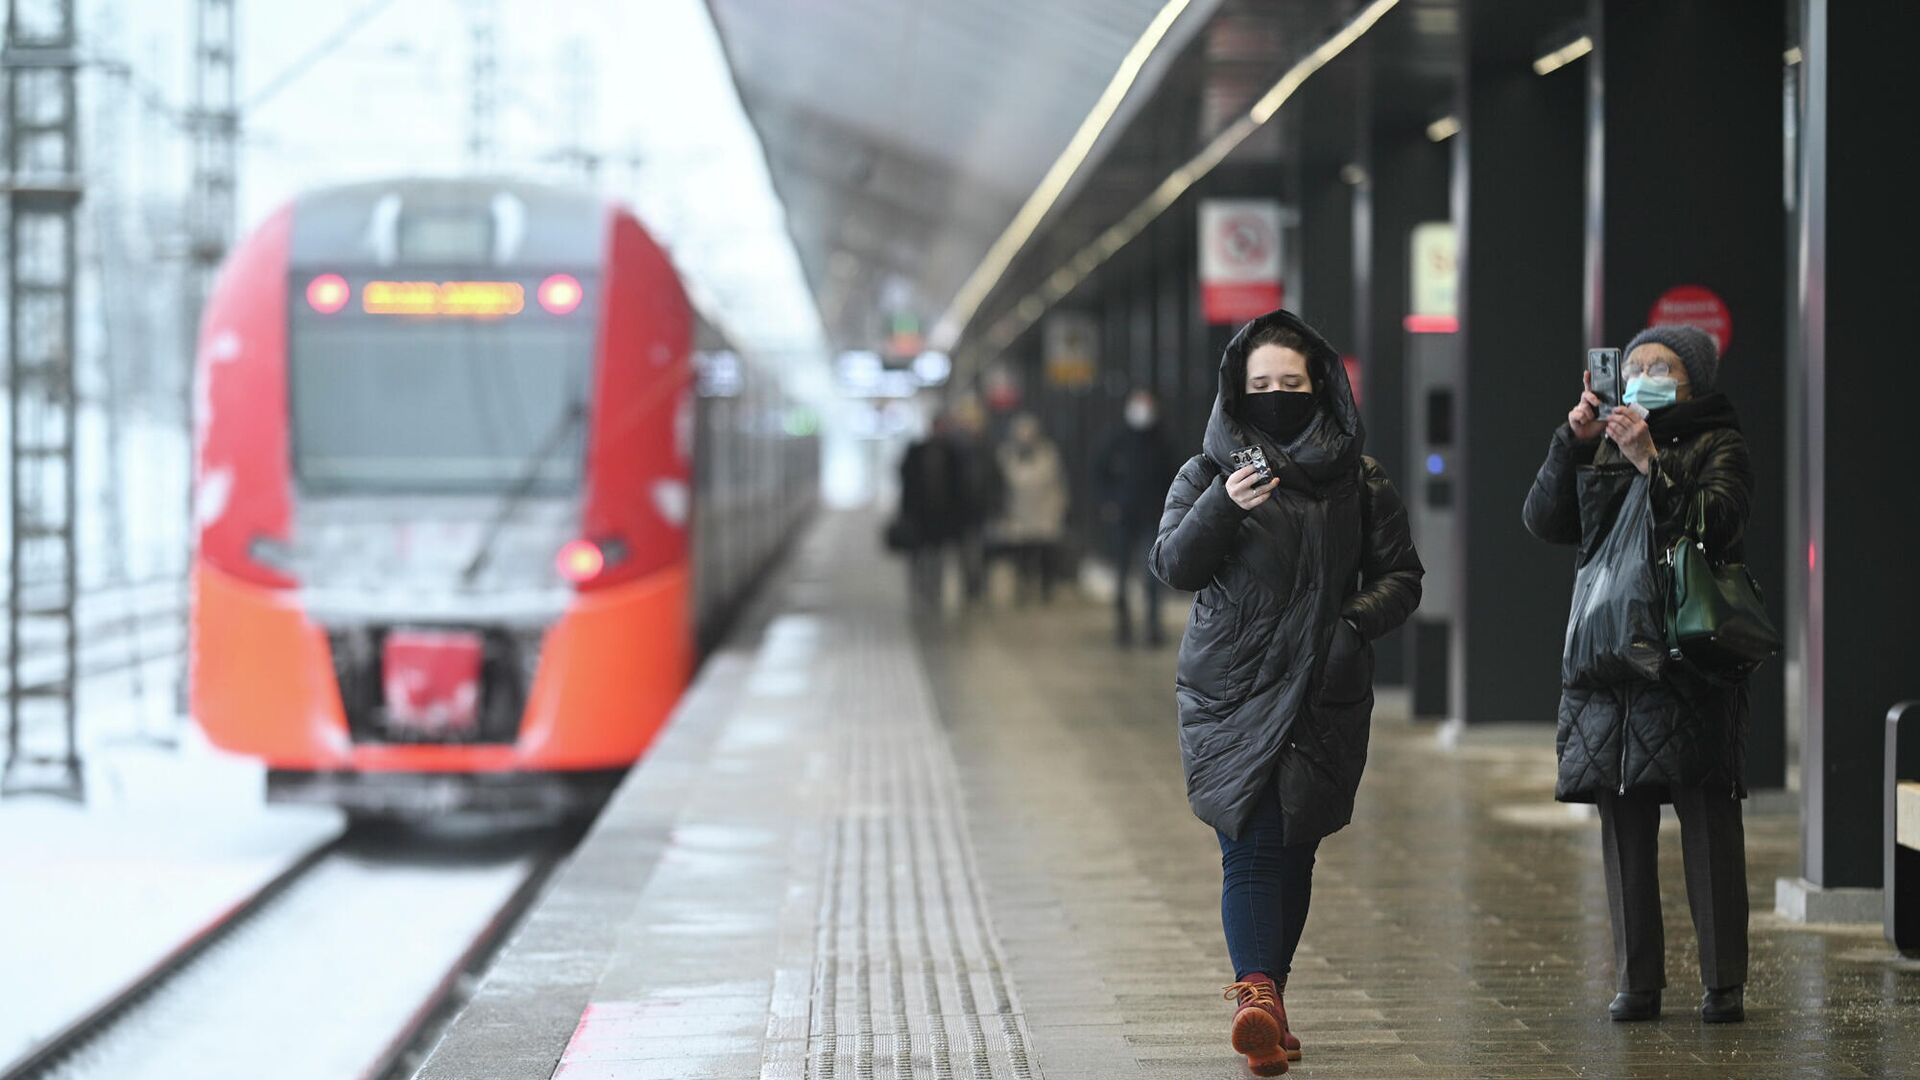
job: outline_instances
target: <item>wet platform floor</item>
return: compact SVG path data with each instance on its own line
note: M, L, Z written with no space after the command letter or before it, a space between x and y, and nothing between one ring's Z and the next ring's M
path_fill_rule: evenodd
M762 609L711 663L668 735L633 776L420 1074L424 1077L1048 1077L1228 1078L1247 1075L1225 1043L1230 1009L1216 989L1231 979L1218 921L1218 843L1186 808L1171 720L1172 651L1118 651L1104 606L1068 595L1049 608L996 607L931 620L906 617L898 567L878 553L872 519L830 516L807 539ZM1551 728L1482 724L1448 749L1428 727L1381 715L1354 825L1322 844L1311 916L1287 1000L1307 1053L1296 1074L1333 1077L1920 1077L1920 964L1898 960L1873 927L1790 928L1769 913L1774 878L1795 872L1798 823L1792 814L1751 814L1748 823L1754 959L1746 1025L1702 1026L1675 827L1663 830L1669 985L1666 1017L1652 1024L1610 1024L1611 958L1595 821L1551 802Z

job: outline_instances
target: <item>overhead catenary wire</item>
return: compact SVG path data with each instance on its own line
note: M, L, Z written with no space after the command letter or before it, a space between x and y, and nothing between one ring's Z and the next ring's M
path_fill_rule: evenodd
M394 4L394 0L370 0L344 19L335 30L293 61L277 75L268 81L241 104L242 114L261 107L308 72L311 68L343 46L368 25L375 17Z

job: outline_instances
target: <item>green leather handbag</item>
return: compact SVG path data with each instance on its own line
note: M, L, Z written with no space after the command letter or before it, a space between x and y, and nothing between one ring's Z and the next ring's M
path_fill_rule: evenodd
M1703 542L1707 531L1705 499L1695 498L1682 532L1669 549L1664 561L1669 573L1666 628L1670 658L1687 661L1710 674L1740 676L1781 650L1782 638L1766 610L1758 584L1744 563L1713 563Z

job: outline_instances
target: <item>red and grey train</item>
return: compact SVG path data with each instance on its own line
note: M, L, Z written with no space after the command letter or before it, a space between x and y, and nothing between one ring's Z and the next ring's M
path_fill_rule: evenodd
M191 711L213 744L266 763L270 799L332 802L370 815L466 808L572 810L594 806L655 738L691 675L703 630L711 632L813 506L818 448L775 375L737 361L693 313L670 261L630 213L593 194L533 184L460 180L396 180L315 190L276 212L230 255L203 314L197 362L190 687Z

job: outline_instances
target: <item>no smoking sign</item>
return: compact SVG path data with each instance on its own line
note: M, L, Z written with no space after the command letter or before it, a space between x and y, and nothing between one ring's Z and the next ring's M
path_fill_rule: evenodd
M1232 323L1247 320L1281 306L1281 206L1272 200L1241 199L1203 200L1200 209L1200 278L1204 315L1210 323Z

